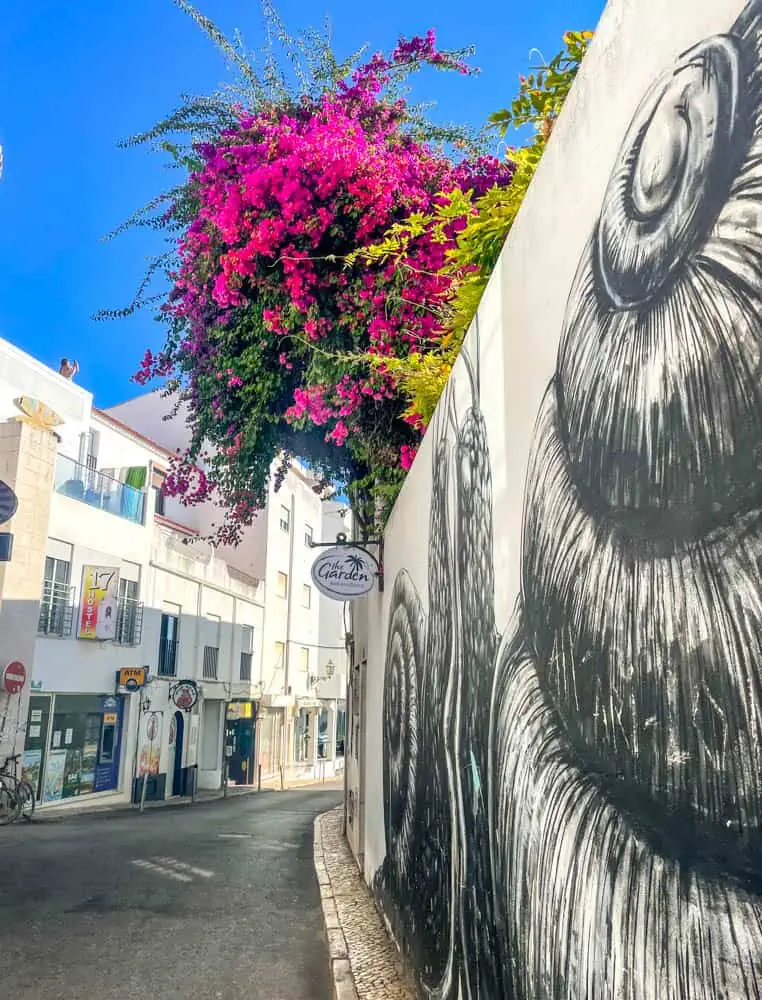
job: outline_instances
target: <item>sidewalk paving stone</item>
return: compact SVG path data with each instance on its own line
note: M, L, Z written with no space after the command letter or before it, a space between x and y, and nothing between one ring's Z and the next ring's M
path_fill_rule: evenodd
M406 976L397 950L376 907L372 894L362 878L342 831L343 821L343 806L318 816L315 822L315 866L322 897L334 986L334 1000L414 1000L415 993Z

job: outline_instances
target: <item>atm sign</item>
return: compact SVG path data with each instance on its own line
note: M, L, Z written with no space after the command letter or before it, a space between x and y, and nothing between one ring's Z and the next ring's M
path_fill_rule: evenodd
M122 668L117 671L117 683L119 688L124 688L128 691L135 691L145 685L146 681L146 669L143 667L135 667L131 668Z

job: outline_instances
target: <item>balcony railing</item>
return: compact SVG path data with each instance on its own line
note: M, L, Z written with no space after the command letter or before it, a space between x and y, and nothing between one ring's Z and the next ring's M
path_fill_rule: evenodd
M251 679L252 662L253 654L250 652L241 652L240 657L240 681L250 681Z
M38 634L62 637L71 635L74 617L74 602L73 598L74 588L67 585L46 580L43 584L38 623Z
M115 641L118 645L131 646L140 646L142 636L143 614L144 608L143 604L134 599L128 598L121 598L118 605Z
M55 492L83 502L91 506L111 513L138 524L143 524L146 502L145 492L121 482L109 475L81 464L63 455L59 455L56 463Z
M219 647L205 646L203 654L203 678L208 679L217 679L218 673L218 669Z
M177 671L177 663L179 643L175 640L166 640L160 640L157 675L166 676L175 676Z

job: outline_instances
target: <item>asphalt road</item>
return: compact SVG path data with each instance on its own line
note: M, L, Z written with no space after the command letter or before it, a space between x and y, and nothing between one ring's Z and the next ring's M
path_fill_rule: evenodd
M319 893L313 866L313 817L338 803L339 792L308 789L247 795L188 807L153 809L141 815L119 813L0 828L0 996L23 1000L143 1000L176 997L191 1000L327 1000L331 996L327 952Z

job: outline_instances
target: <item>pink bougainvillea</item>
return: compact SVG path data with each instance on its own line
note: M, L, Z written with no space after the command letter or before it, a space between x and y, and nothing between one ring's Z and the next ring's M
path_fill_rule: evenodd
M450 245L422 234L411 250L403 270L391 262L348 269L344 260L351 250L375 241L394 223L419 212L428 213L439 196L459 186L481 193L494 184L509 184L512 172L506 164L489 157L458 163L411 137L405 129L408 112L404 100L384 100L384 90L395 73L423 62L465 73L471 72L465 63L437 50L433 31L400 43L389 58L379 54L324 96L240 113L238 125L197 148L200 164L187 185L193 214L179 241L180 261L165 313L173 329L165 350L156 358L147 353L137 379L172 376L184 387L193 421L196 450L203 436L224 456L225 467L212 463L227 505L250 469L263 469L279 450L297 450L323 468L347 466L358 476L380 461L402 470L410 467L423 428L419 417L405 417L392 376L381 366L358 366L350 360L362 352L392 357L430 349L441 338L441 312L451 292L450 279L440 273ZM170 479L169 489L178 493L188 489L185 476ZM453 221L453 235L463 222Z

